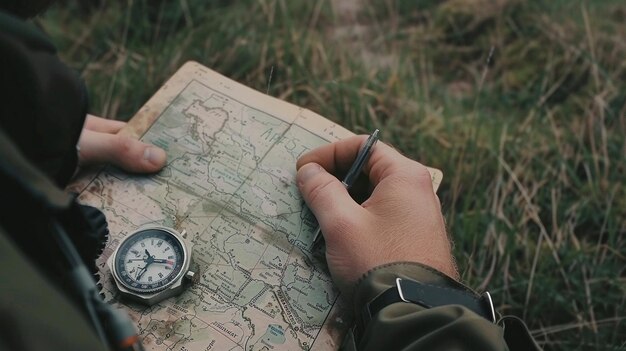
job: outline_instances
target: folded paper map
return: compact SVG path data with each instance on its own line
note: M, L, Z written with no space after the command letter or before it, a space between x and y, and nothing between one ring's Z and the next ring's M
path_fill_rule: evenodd
M141 109L122 132L164 148L168 155L167 166L156 175L129 174L113 167L107 167L90 174L83 174L70 188L80 194L79 202L100 208L108 218L110 235L106 248L98 261L103 292L107 301L127 311L135 322L146 350L336 350L350 323L349 304L342 301L322 257L312 252L312 238L317 227L316 220L304 204L295 184L295 164L299 156L315 147L353 135L350 131L315 113L261 93L233 81L195 62L187 62ZM189 232L193 254L192 270L197 272L193 284L182 294L150 307L120 301L105 262L122 238L139 227L151 223ZM435 191L441 180L441 171L430 169Z

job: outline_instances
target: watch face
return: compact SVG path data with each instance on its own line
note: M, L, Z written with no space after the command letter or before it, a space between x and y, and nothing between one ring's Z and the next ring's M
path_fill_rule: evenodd
M180 276L186 259L186 252L180 239L170 231L158 228L150 228L135 232L122 241L115 254L114 263L114 273L121 284L130 290L140 293L153 293L164 289L175 282Z

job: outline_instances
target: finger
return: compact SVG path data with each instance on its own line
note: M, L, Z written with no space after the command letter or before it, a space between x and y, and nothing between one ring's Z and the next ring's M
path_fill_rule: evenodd
M107 119L88 114L83 127L88 130L105 133L115 134L121 130L126 124L125 122Z
M85 164L110 163L130 172L150 173L158 171L165 165L167 158L165 151L159 148L125 136L96 132L89 130L83 130L79 142L80 149L79 156L79 163Z
M345 188L338 179L324 170L319 164L314 163L310 163L300 167L297 174L297 183L301 193L306 203L314 214L328 243L329 240L328 235L340 235L345 232L353 230L351 223L359 223L358 218L364 214L363 210L350 196Z
M322 146L309 152L301 157L297 162L296 167L298 168L307 163L314 162L320 165L331 173L335 174L347 171L350 167L355 159L361 147L367 138L366 135L352 137ZM373 149L368 161L364 167L363 172L368 175L371 182L375 186L388 175L417 163L407 158L391 147L381 142L377 142Z
M359 135L324 145L310 151L299 158L296 164L297 169L306 164L313 162L319 164L326 170L331 173L338 173L343 171L347 171L356 157L361 146L368 137L364 135Z

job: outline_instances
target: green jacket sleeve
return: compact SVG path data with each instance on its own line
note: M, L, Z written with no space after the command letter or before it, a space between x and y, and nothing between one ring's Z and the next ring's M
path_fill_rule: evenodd
M0 313L2 317L0 324L0 350L22 350L27 351L34 350L90 350L97 351L106 349L100 342L79 310L38 271L29 260L25 259L19 250L6 235L5 231L0 226L0 280L3 284L0 296Z
M351 330L341 347L345 350L514 350L519 348L508 347L503 326L491 322L460 305L447 305L428 309L417 304L400 302L386 306L365 325L361 326L363 333L359 340L355 340L354 334ZM354 294L354 302L355 316L360 316L365 305L386 290L394 286L396 278L408 279L451 289L470 289L432 268L415 263L404 262L381 266L372 270L357 284ZM524 328L529 346L538 348Z

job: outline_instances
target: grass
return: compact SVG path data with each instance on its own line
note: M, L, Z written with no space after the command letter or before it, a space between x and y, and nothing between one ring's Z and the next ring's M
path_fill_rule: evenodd
M383 131L382 139L423 163L442 169L445 177L439 193L464 282L478 289L489 288L501 313L522 316L539 343L547 350L626 350L626 44L626 5L621 1L533 1L499 0L397 1L220 1L128 0L92 6L59 4L37 20L53 39L66 63L82 72L91 93L91 113L125 121L187 60L194 60L263 92L267 89L269 71L273 71L269 94L311 109L357 132L367 132L376 127Z

